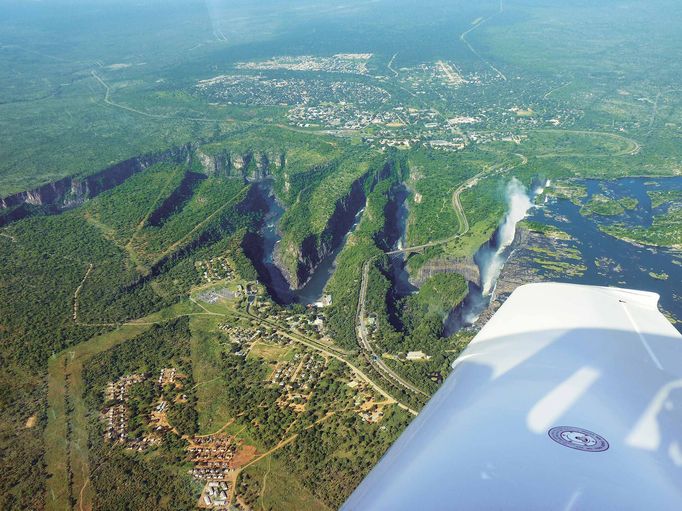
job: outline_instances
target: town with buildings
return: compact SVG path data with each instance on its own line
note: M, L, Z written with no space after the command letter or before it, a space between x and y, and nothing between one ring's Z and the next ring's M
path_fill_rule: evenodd
M240 498L237 486L240 470L258 456L256 448L222 428L215 433L203 435L181 435L169 420L167 412L172 403L187 402L183 380L187 378L175 367L169 365L153 373L136 373L125 375L107 384L103 391L105 407L101 416L105 424L105 442L142 454L155 452L170 434L184 441L185 462L189 465L188 473L201 487L197 504L197 508L216 510L239 509L252 509ZM280 408L291 410L297 417L309 409L319 383L323 380L330 361L330 357L293 341L291 334L312 335L324 339L324 308L311 307L303 312L294 313L291 309L278 308L269 300L256 294L257 299L251 305L257 314L268 319L273 325L261 323L257 326L249 322L229 320L217 324L217 332L225 338L226 353L246 358L259 357L269 363L269 371L262 385L276 389L279 396L275 402ZM384 417L385 407L395 402L380 397L369 382L352 373L350 380L346 382L348 390L348 411L355 414L366 424L379 424ZM135 385L152 384L157 393L148 407L133 402ZM227 297L220 294L220 287L202 291L203 300L235 300L234 293ZM220 260L212 260L202 267L209 276L228 269ZM138 425L136 431L130 431L133 421Z
M135 384L139 383L145 380L147 376L140 374L133 374L131 375L123 376L116 381L108 383L104 391L104 399L105 403L115 403L105 409L104 414L106 426L105 433L105 439L110 442L119 442L125 444L128 442L129 436L128 426L129 412L126 405L131 387Z
M268 60L255 62L241 62L236 65L237 69L258 70L319 71L324 72L341 73L364 74L368 73L367 64L372 57L372 53L342 53L333 55L329 57L311 56L288 56L274 57Z
M342 137L357 137L370 146L383 149L392 147L405 149L421 146L448 152L463 150L467 145L512 139L520 144L519 131L541 128L569 127L582 116L582 111L555 101L548 101L547 82L517 77L503 80L499 74L490 71L462 72L454 62L442 60L409 67L378 66L368 67L372 54L339 54L328 57L312 56L281 56L262 61L242 62L235 65L236 73L220 75L197 82L194 92L217 104L277 106L286 108L286 119L289 125L296 128L316 130ZM444 105L443 111L433 107L424 108L423 103Z
M269 78L263 75L220 75L197 83L195 91L210 101L232 105L277 106L306 105L320 105L328 102L354 104L360 106L384 105L390 98L390 94L380 86L347 80L327 80L315 78L278 77Z
M279 402L280 406L288 406L299 412L304 411L306 402L310 399L312 391L326 365L326 358L312 353L300 352L295 354L291 361L278 364L274 370L270 379L271 383L279 387L282 392Z

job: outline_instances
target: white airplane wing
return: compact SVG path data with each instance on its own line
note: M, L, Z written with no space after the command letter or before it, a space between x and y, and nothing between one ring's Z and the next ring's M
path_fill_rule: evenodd
M633 510L682 510L682 337L657 309L658 295L642 291L552 283L519 286L455 362L447 380L343 506L343 510Z

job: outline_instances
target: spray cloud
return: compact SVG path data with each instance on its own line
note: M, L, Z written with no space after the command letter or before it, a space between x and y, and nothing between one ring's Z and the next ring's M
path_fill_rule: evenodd
M531 199L522 183L513 177L506 187L507 212L498 229L496 246L492 246L487 254L483 254L481 258L481 272L482 292L484 296L490 295L505 262L504 252L514 239L517 223L523 219L532 205Z

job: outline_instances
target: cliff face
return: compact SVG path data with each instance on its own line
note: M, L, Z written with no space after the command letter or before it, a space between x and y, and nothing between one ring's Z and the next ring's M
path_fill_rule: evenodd
M43 206L57 212L80 205L87 199L95 196L120 184L133 175L156 163L163 162L173 162L177 163L188 162L191 156L192 149L189 144L184 146L170 149L166 151L144 155L125 160L84 178L66 177L30 190L11 195L0 199L0 214L2 209L16 208L24 205Z
M262 151L258 152L250 151L241 154L225 151L214 154L208 154L198 149L196 155L202 166L205 173L209 175L217 175L229 177L242 177L245 181L252 182L263 180L271 175L273 171L283 169L287 160L284 152L270 151Z
M498 278L493 296L489 305L481 314L476 322L476 327L482 327L493 315L516 288L525 284L542 280L533 272L532 268L528 268L522 257L518 256L529 246L535 246L546 247L546 239L542 235L530 232L522 227L516 230L514 240L511 245L512 252L509 258L505 264Z
M370 173L365 174L353 182L347 195L338 200L335 204L334 211L328 220L324 230L320 233L307 236L299 246L283 242L278 244L275 251L275 261L292 289L298 289L306 283L322 260L340 246L344 238L351 228L357 214L364 206L366 202L365 186L370 179L370 191L381 180L386 179L390 172L390 168L387 164L381 171L374 174Z
M303 286L310 278L312 274L322 260L336 249L341 243L343 238L350 229L357 213L364 206L366 197L363 188L364 178L354 182L349 193L336 202L333 214L329 219L324 230L318 234L312 234L306 237L299 246L283 242L277 245L275 253L275 260L292 289L297 289Z
M459 258L452 258L444 257L442 258L436 258L428 261L418 270L414 276L411 276L410 281L414 286L419 287L429 278L438 273L457 273L461 275L468 281L480 286L480 271L478 265L474 262L473 257Z

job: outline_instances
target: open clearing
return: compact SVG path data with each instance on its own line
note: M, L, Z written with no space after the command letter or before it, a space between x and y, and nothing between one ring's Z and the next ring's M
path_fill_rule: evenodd
M293 352L293 348L290 346L284 346L273 344L269 344L262 341L256 341L253 345L249 353L250 356L257 356L269 361L283 361L291 359L288 355Z
M570 157L601 158L634 155L639 151L640 147L638 143L633 140L617 134L612 133L577 130L563 130L543 129L527 132L527 138L521 142L521 147L524 152L538 158ZM503 149L514 150L514 142L496 142L490 145L496 150Z
M296 509L316 511L329 510L327 506L308 491L297 478L293 476L283 462L272 456L268 456L249 466L246 470L251 477L261 482L262 487L260 497L255 508L256 510L279 509Z

